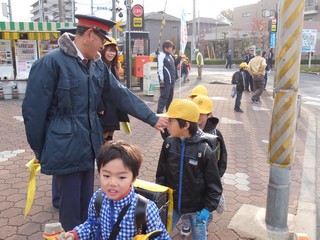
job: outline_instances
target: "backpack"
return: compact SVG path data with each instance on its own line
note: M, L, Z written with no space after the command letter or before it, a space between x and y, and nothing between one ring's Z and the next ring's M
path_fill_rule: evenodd
M242 79L242 75L240 70L238 71L233 74L231 84L236 84L236 85L240 84L240 83Z
M146 234L147 227L146 224L146 211L147 205L149 200L141 195L139 194L137 194L138 197L135 210L135 217L134 215L136 229L138 234ZM97 214L98 222L100 219L100 212L103 200L102 192L98 192L100 193L96 196L94 203L94 206Z

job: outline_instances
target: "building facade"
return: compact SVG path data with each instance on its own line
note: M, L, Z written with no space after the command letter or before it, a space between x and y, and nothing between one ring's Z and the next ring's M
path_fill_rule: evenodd
M38 0L40 1L36 1L31 5L32 9L30 12L32 16L31 19L32 22L74 22L74 11L75 13L74 1L66 0ZM59 9L61 9L61 14L59 13ZM59 5L62 4L62 6Z

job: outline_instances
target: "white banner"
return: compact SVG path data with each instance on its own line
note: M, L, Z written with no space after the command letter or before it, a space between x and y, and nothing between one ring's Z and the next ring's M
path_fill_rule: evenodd
M187 32L186 15L187 15L185 10L183 8L181 11L181 25L180 30L181 28L180 37L180 50L184 53L187 43L188 37Z

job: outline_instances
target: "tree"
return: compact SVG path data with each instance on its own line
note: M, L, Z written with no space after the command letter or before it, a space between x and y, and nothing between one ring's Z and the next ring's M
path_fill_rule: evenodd
M224 9L226 10L222 10L218 16L217 19L220 19L218 20L224 21L230 24L231 25L233 25L233 10L229 9Z

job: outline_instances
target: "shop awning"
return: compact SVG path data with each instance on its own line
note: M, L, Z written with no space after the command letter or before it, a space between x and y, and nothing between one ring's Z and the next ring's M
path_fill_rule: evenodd
M57 29L61 28L70 27L76 26L76 23L71 23L49 22L0 22L0 32L2 32L2 39L12 40L16 39L20 39L20 33L27 33L28 35L28 39L31 40L49 40L53 38L57 38L59 36L59 32Z

